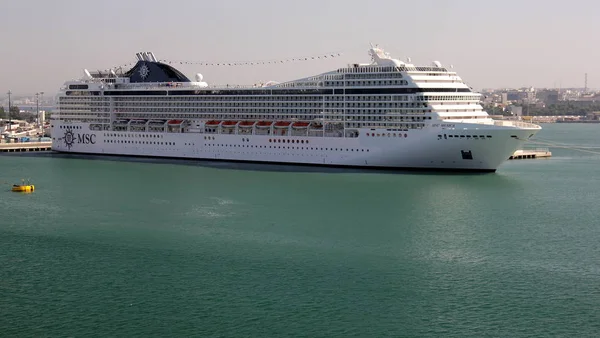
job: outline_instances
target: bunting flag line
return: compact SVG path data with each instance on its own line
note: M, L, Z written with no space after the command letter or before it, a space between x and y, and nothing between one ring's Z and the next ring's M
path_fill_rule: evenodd
M164 59L158 61L169 64L192 65L215 66L247 66L258 65L275 64L279 64L291 62L299 62L317 60L334 58L338 57L342 55L342 53L336 52L334 53L329 53L320 55L303 57L288 58L276 60L269 60L247 61L225 62L192 61L176 60L166 60Z
M213 66L243 66L266 65L282 64L292 62L303 62L308 61L328 59L340 57L343 54L339 52L333 52L314 56L298 57L275 60L240 61L232 62L220 62L198 61L170 60L162 59L157 61L172 65L190 65ZM106 72L112 70L125 72L127 67L132 67L139 61L137 61L102 70Z

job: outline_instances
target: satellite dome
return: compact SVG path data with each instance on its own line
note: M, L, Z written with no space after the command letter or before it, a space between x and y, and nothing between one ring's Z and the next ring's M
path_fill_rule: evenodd
M202 82L203 79L203 75L199 73L197 73L195 77L197 83L198 82Z

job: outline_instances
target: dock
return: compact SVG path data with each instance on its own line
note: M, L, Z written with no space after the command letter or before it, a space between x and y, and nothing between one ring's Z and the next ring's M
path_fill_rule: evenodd
M552 156L552 153L550 152L548 148L537 148L535 149L531 149L517 150L513 155L509 157L509 160L520 159L528 159L547 158Z
M16 142L14 143L0 143L0 153L15 152L36 152L51 151L52 142Z

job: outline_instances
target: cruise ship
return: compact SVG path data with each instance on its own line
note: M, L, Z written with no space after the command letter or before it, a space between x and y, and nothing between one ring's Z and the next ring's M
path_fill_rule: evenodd
M335 70L286 82L272 82L251 86L213 86L204 81L202 74L196 74L193 81L168 63L157 59L152 52L137 52L135 64L131 69L90 72L86 69L81 79L66 82L57 96L57 113L52 116L52 149L59 152L93 154L299 164L375 168L451 170L493 172L542 127L520 121L493 120L480 105L480 94L475 92L453 71L437 61L425 66L419 66L393 58L377 45L369 48L370 62L350 64Z

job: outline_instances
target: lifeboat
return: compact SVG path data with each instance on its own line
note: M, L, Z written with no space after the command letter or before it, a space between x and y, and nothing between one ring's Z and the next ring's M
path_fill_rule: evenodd
M243 121L241 122L240 122L239 126L242 127L249 128L247 127L252 127L255 123L255 121Z
M11 190L14 192L33 192L34 190L34 185L30 184L30 182L29 181L26 185L23 180L23 183L21 184L15 184L13 185Z
M256 123L257 127L262 128L266 128L270 127L273 123L272 121L260 121Z
M221 121L216 120L213 120L206 122L205 125L211 127L215 127L219 125Z
M179 125L184 121L182 120L169 120L168 123L170 125Z
M292 122L286 121L280 121L275 123L274 127L279 128L287 128L291 123Z
M320 123L313 123L311 126L311 128L316 129L322 129L323 127L324 126Z
M298 129L303 129L308 127L309 123L307 122L297 122L293 123L292 127Z
M237 121L226 121L222 123L222 126L225 127L233 127L239 122Z

